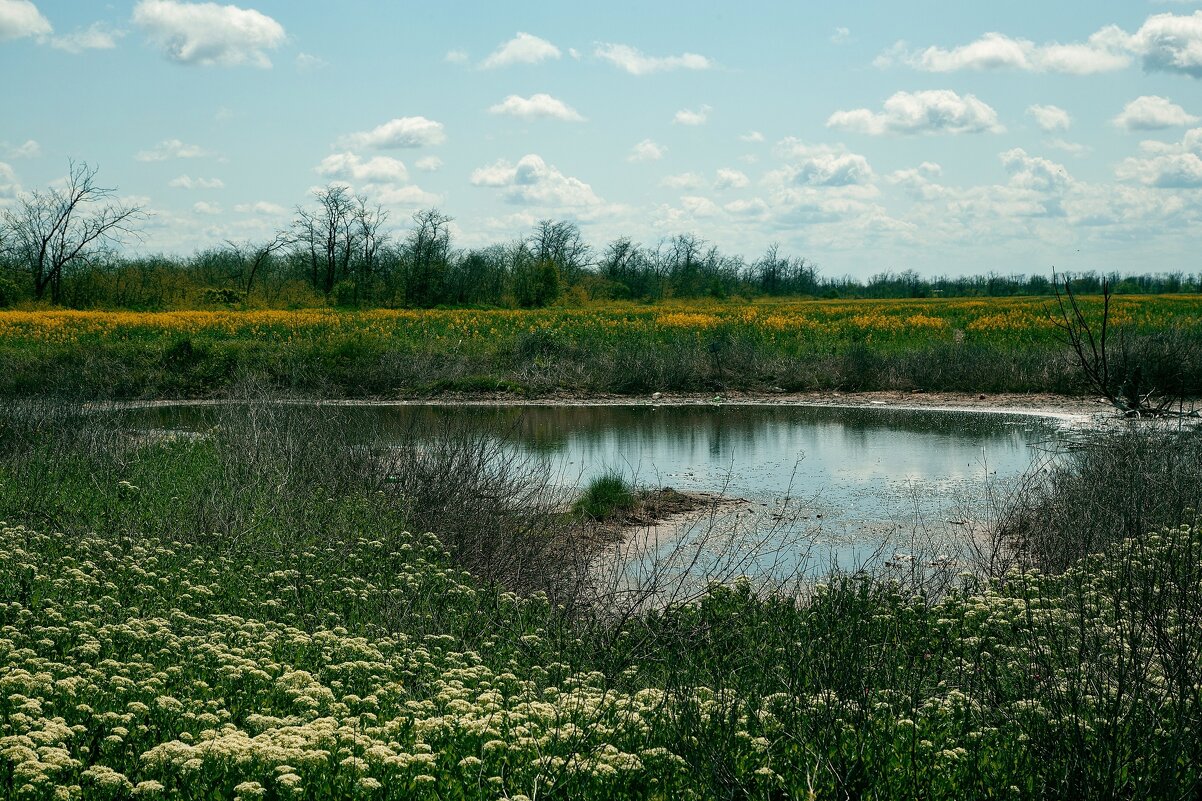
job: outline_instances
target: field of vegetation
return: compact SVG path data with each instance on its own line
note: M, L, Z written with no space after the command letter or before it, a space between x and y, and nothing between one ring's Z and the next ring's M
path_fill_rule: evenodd
M0 415L0 745L0 796L25 799L548 798L1191 798L1202 780L1202 530L1192 518L1163 527L1199 496L1195 461L1173 505L1131 524L1160 532L1129 539L1117 525L1055 576L1022 564L997 573L950 575L938 586L888 574L833 575L805 595L752 592L747 582L712 588L694 602L640 611L575 581L569 555L588 556L533 520L538 474L518 467L498 474L477 444L448 438L383 465L331 409L309 411L267 404L227 410L205 437L137 437L117 422L67 405L10 403ZM1067 464L1028 518L1044 536L1077 546L1074 517L1055 531L1036 512L1088 509L1091 492L1119 493L1124 503L1174 485L1182 463L1140 464L1141 486L1103 487L1084 468L1127 471L1135 460L1164 452L1137 437L1118 460L1112 447ZM1055 494L1083 475L1074 504Z
M535 310L305 310L129 312L50 310L0 312L0 393L11 397L52 392L121 398L221 396L239 381L254 378L293 394L358 397L423 395L449 391L529 394L731 390L898 389L1075 393L1081 390L1077 366L1068 358L1055 323L1058 313L1054 298L769 301L682 301L652 305L614 302ZM1202 395L1202 295L1132 295L1113 299L1110 320L1115 365L1139 363L1147 381L1166 394ZM1088 318L1100 318L1101 298L1087 296L1079 301Z

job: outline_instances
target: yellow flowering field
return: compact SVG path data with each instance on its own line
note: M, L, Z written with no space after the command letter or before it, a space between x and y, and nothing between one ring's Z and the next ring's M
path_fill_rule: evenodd
M303 310L127 312L49 310L0 312L0 341L10 344L70 344L186 337L286 341L305 339L425 340L450 344L508 339L529 332L552 332L583 340L686 334L704 335L717 329L752 334L768 339L834 341L852 338L901 342L959 337L1044 341L1054 333L1055 300L1044 298L993 298L989 299L945 299L758 302L685 302L650 305L614 303L544 310L380 310L345 312L326 309ZM1202 296L1137 296L1115 298L1112 323L1138 330L1202 326ZM1082 303L1091 314L1099 310L1099 300L1085 297Z
M531 394L786 389L998 391L1071 393L1081 390L1076 369L1069 361L1054 322L1054 298L748 302L605 303L539 310L304 310L128 312L46 310L0 312L0 396L34 395L48 391L96 397L189 397L221 395L247 377L292 393L357 397L416 396L449 391ZM1202 354L1202 296L1139 296L1116 297L1110 322L1130 336L1173 339ZM1202 394L1202 361L1161 346L1148 370L1190 394ZM1101 309L1097 298L1083 298L1085 313L1096 321Z

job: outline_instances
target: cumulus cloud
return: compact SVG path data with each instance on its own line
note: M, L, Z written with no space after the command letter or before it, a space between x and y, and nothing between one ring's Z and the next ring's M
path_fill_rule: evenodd
M1202 128L1195 128L1185 133L1180 143L1142 142L1143 155L1126 159L1116 168L1116 175L1122 180L1137 182L1145 186L1164 189L1202 188Z
M1133 55L1139 58L1145 70L1177 73L1202 79L1202 10L1189 15L1164 13L1149 16L1137 31L1130 34L1117 26L1111 25L1099 29L1084 42L1064 44L1054 42L1038 45L1028 40L1014 38L998 32L987 33L975 41L948 49L933 46L911 52L904 42L898 42L879 56L874 63L882 67L900 63L925 71L938 72L969 70L1013 69L1034 72L1056 72L1072 74L1089 74L1117 70L1129 66Z
M685 109L677 111L673 118L674 123L691 126L698 126L707 122L711 107L704 104L695 110Z
M439 170L443 165L443 160L436 156L428 156L415 161L414 166L419 170L425 172L433 172Z
M202 215L211 216L220 215L223 210L220 204L203 201L199 201L194 204L192 208L193 212Z
M414 148L440 144L446 140L444 126L440 123L420 116L396 118L380 125L369 131L353 133L340 138L340 145L350 149L368 147L382 149Z
M30 0L0 0L0 41L29 37L41 37L50 35L53 27Z
M493 114L513 116L525 119L548 118L574 122L585 121L583 117L574 109L562 101L546 93L537 93L528 98L515 95L510 95L500 102L490 107L489 112Z
M660 185L668 188L677 189L695 189L703 187L706 183L704 177L696 173L686 172L667 176L660 180Z
M169 187L189 190L200 189L220 189L224 188L224 184L222 180L218 178L198 178L194 179L185 173L167 182Z
M261 200L251 203L238 204L234 206L234 210L239 213L272 216L282 215L287 213L287 209L278 204Z
M112 49L116 47L117 40L125 35L124 31L115 30L103 23L97 22L87 28L63 36L53 37L50 41L52 47L72 53L80 53L86 50L97 49Z
M464 49L453 49L448 51L444 56L444 61L448 63L459 64L466 63L469 59L469 54Z
M35 158L41 154L41 148L39 143L33 139L29 139L19 146L9 146L5 142L4 147L5 153L8 158L22 159L23 158Z
M1075 156L1080 156L1090 151L1089 147L1079 143L1071 142L1061 138L1048 140L1047 145L1055 149L1060 150Z
M739 170L727 168L722 168L717 170L714 186L715 190L735 189L748 187L750 182L747 176Z
M1199 117L1189 114L1180 106L1161 96L1141 96L1128 103L1120 113L1111 121L1114 125L1128 131L1143 130L1157 130L1174 127L1183 127L1199 122Z
M631 153L627 156L627 161L634 162L649 161L653 161L661 159L667 151L666 147L660 145L648 138L641 141L633 146Z
M720 208L712 201L707 198L699 196L682 196L680 200L684 210L694 217L711 217L718 216L721 212Z
M514 38L502 44L481 63L481 67L488 69L520 64L537 64L548 59L557 59L561 57L561 51L551 43L539 37L519 31Z
M477 169L471 174L470 181L474 186L501 189L505 200L510 203L528 205L567 207L585 207L601 205L602 201L588 184L575 177L567 176L535 154L527 154L514 165L504 159Z
M863 185L871 182L873 172L866 158L862 155L851 153L820 154L805 160L798 165L793 179L796 183L817 186L842 186Z
M916 92L899 91L886 100L881 113L863 109L834 112L827 121L827 126L872 135L891 133L906 134L937 133L966 133L999 132L1005 129L998 123L996 110L969 93L962 96L951 90L928 90Z
M1035 121L1037 126L1044 132L1051 132L1069 130L1072 121L1068 111L1054 105L1041 105L1037 104L1028 107L1027 112Z
M148 162L156 162L179 158L183 159L204 157L210 155L207 151L197 145L186 143L178 139L168 139L151 149L140 151L134 157L137 161Z
M365 161L353 152L348 151L329 155L315 168L317 173L323 177L348 181L376 183L404 183L409 177L404 163L388 156L377 156Z
M255 10L214 3L186 3L175 0L140 0L133 13L132 20L163 53L170 60L183 64L209 66L230 66L251 65L262 68L272 67L266 52L280 46L286 39L285 29L276 20Z
M834 29L833 33L829 36L829 41L834 44L843 44L851 41L851 32L848 27L840 26Z
M1031 156L1021 148L1013 148L1000 154L999 157L1005 170L1010 174L1012 186L1043 192L1056 192L1065 190L1072 182L1072 178L1063 165L1041 157Z
M1094 33L1086 43L1070 44L1053 43L1038 45L1028 40L1013 38L1001 33L991 32L968 44L948 49L932 46L918 52L907 52L904 43L899 43L876 59L877 66L887 66L897 60L919 70L933 72L950 72L964 70L1012 69L1036 72L1048 71L1075 74L1087 74L1122 69L1130 63L1130 57L1125 51L1127 36L1118 28L1111 26Z
M739 136L741 141L749 143L759 143L764 141L765 139L764 135L758 131L750 131Z
M687 52L678 56L655 57L646 55L634 48L623 44L602 43L597 46L594 52L595 56L630 74L640 76L657 72L681 69L694 70L704 70L713 67L713 62L704 56Z
M367 186L364 190L369 190L372 200L386 206L410 208L419 208L435 206L442 202L442 196L428 192L415 185L406 185L404 186Z
M0 161L0 201L15 199L21 188L21 186L13 170L9 164Z
M1185 74L1197 78L1202 78L1202 9L1190 15L1159 14L1149 17L1128 41L1129 48L1141 57L1142 65L1145 70Z

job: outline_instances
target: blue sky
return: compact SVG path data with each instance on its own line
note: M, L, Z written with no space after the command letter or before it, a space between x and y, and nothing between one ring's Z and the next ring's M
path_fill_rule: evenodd
M454 217L459 246L513 240L541 218L573 219L597 247L622 234L649 244L689 231L727 250L754 257L770 243L817 261L825 275L865 276L888 269L932 274L1100 269L1198 271L1202 231L1202 2L845 2L840 4L611 2L423 3L254 0L253 6L150 0L112 3L0 0L0 69L5 86L0 128L0 205L64 175L70 158L100 167L99 179L154 212L134 252L187 252L227 240L259 239L286 225L316 187L339 181L385 206L399 231L417 209L436 205Z

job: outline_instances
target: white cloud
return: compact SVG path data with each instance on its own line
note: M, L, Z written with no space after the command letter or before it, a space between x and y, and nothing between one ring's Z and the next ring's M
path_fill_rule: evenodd
M266 51L276 48L286 40L285 30L276 20L255 10L214 3L184 3L177 0L140 0L133 13L132 21L144 30L149 40L161 49L168 59L184 64L228 66L251 65L262 68L272 67Z
M1101 28L1082 43L1059 44L1055 42L1038 45L1028 40L1014 38L998 32L991 32L968 44L948 49L932 46L920 51L909 52L904 42L898 42L879 56L874 63L883 67L900 62L924 71L945 72L968 69L984 70L1005 68L1036 72L1058 72L1072 74L1089 74L1123 69L1130 64L1132 55L1139 56L1144 70L1178 73L1202 79L1202 10L1189 15L1165 13L1149 16L1137 31L1131 35L1114 24Z
M602 201L588 184L576 178L567 176L535 154L527 154L514 165L504 159L477 169L471 174L470 181L475 186L503 189L506 202L529 205L569 207L585 207L601 205Z
M758 131L750 131L739 136L741 141L749 143L759 143L765 141L764 135Z
M965 133L998 132L1004 130L998 122L995 110L971 94L962 97L952 90L928 90L915 92L899 91L885 101L882 112L860 109L834 112L827 121L827 126L872 135L891 133L908 134L933 133Z
M287 213L287 209L280 205L267 201L260 200L253 203L241 204L234 205L234 210L239 213L248 214L266 215L270 216L277 215L282 215Z
M1117 177L1123 180L1136 182L1148 187L1173 189L1202 187L1202 128L1195 128L1186 132L1180 143L1147 142L1141 143L1145 156L1129 158L1123 161L1116 170Z
M210 178L212 179L200 178L194 179L185 173L169 181L168 186L174 188L180 188L188 190L201 189L220 189L224 188L224 184L222 180L218 178Z
M752 217L759 217L765 215L769 210L769 206L759 197L750 199L737 199L727 203L722 207L729 213L737 216Z
M466 63L469 59L469 54L464 49L453 49L448 51L444 56L444 61L448 63L459 64Z
M742 172L738 170L727 168L720 168L717 171L714 189L719 190L743 188L747 187L750 183L748 177Z
M443 160L436 156L428 156L415 161L414 166L419 170L425 172L434 172L440 169L443 165Z
M21 187L11 166L4 162L0 162L0 201L14 199L20 191Z
M675 189L697 189L703 187L706 183L705 178L697 173L688 172L667 176L660 180L660 186Z
M510 95L501 102L490 107L489 112L493 114L513 116L525 119L549 118L575 122L585 121L583 117L574 109L562 101L545 93L537 93L528 98L515 95Z
M437 206L443 201L440 195L428 192L415 185L397 186L373 186L369 185L364 187L365 192L369 195L371 200L386 206L402 207L411 209Z
M1030 156L1021 148L1014 148L999 154L1004 168L1011 176L1011 186L1043 192L1059 192L1067 188L1074 181L1063 165L1041 157Z
M539 37L519 31L514 38L502 44L481 63L482 67L488 69L519 64L537 64L548 59L557 59L561 57L561 51L551 43Z
M634 162L660 160L667 151L666 147L660 145L648 138L641 141L634 145L629 156L627 157L627 161Z
M897 60L917 69L930 72L949 72L963 70L1013 69L1036 72L1059 72L1073 74L1089 74L1120 69L1131 63L1126 51L1126 35L1118 28L1111 26L1094 33L1086 43L1070 44L1053 43L1038 45L1028 40L1013 38L1001 33L991 32L968 44L946 49L932 46L918 52L907 52L905 44L900 41L874 61L879 66L888 66Z
M849 42L851 39L851 30L847 27L840 26L835 28L829 39L830 42L834 44L843 44Z
M1128 131L1145 130L1158 130L1173 127L1183 127L1199 122L1199 117L1189 114L1180 106L1161 96L1141 96L1130 102L1124 107L1123 111L1112 120L1113 124Z
M1027 113L1033 117L1038 127L1045 132L1065 131L1069 129L1072 121L1069 113L1063 109L1054 105L1037 105L1028 106Z
M795 183L814 186L824 186L837 187L869 184L872 180L873 172L867 159L862 155L850 153L827 153L812 156L796 166L793 179Z
M1075 156L1080 156L1090 151L1089 147L1085 145L1068 141L1060 138L1048 140L1047 146L1060 150Z
M682 196L680 200L683 208L694 217L711 217L718 216L721 212L720 208L712 201L707 198L699 196Z
M1202 9L1190 15L1159 14L1149 17L1140 28L1128 41L1128 47L1140 56L1145 70L1179 73L1202 79Z
M712 109L709 105L702 105L697 110L683 109L676 112L673 119L674 123L691 126L698 126L704 124L708 119L709 114Z
M329 66L329 62L317 56L304 52L300 52L295 58L295 65L297 70L304 73L315 72L323 69Z
M198 145L188 144L178 139L169 139L162 142L154 148L138 152L134 157L137 161L148 162L155 162L178 158L198 158L211 155Z
M365 161L353 152L350 151L328 155L315 169L318 174L327 178L359 182L380 183L405 183L408 179L408 173L402 161L386 156L377 156Z
M381 149L414 148L440 144L445 141L444 126L440 123L421 116L396 118L380 125L370 131L353 133L340 138L339 142L341 146L351 148L371 147Z
M0 0L0 41L29 37L40 37L50 35L53 27L30 0Z
M223 210L220 204L201 201L194 203L192 209L194 213L210 216L220 215Z
M696 70L710 69L714 65L710 59L694 53L685 53L678 56L656 57L646 55L629 45L602 43L597 46L594 52L595 56L604 60L632 75L644 75L662 71L681 69Z
M52 47L72 53L77 53L93 49L112 49L116 47L117 40L125 35L124 31L114 30L103 23L97 22L85 29L63 36L53 37L50 41Z
M39 143L34 140L30 139L18 146L14 147L10 147L5 143L6 156L9 158L21 159L22 158L35 158L41 154L41 148Z

